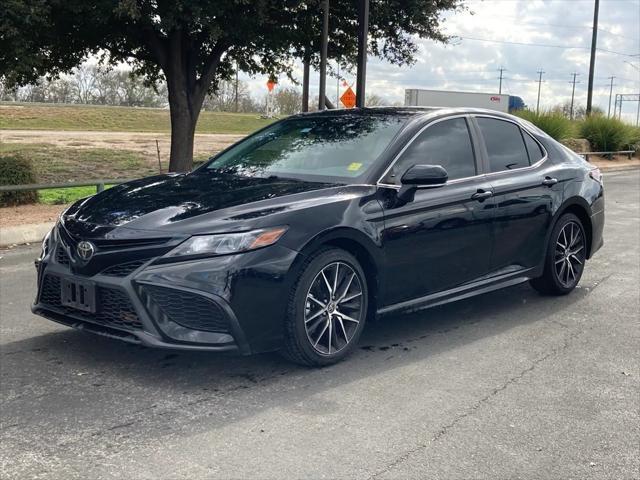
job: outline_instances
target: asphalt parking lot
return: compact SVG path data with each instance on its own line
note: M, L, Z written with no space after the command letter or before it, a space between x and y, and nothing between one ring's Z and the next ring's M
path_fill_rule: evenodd
M410 315L389 317L367 327L357 353L342 364L316 371L294 366L274 354L240 357L152 350L71 330L31 315L29 305L35 292L34 247L24 247L0 253L0 297L1 478L186 478L428 478L433 479L596 478L627 479L640 477L640 293L640 172L607 174L607 211L605 246L588 264L580 286L570 297L546 298L524 285Z

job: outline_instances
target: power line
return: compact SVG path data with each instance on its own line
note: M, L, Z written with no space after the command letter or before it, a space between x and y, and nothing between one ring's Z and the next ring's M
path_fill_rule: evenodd
M499 44L506 44L537 47L565 49L571 49L590 50L590 47L582 46L572 46L549 44L527 43L510 41L487 39L475 37L459 36L454 36L460 39ZM640 54L632 54L600 48L596 48L600 52L612 54L629 57L635 57L640 56Z
M593 30L592 27L588 25L575 25L559 24L543 22L527 21L522 21L520 16L512 15L493 15L492 13L491 17L492 19L497 18L505 18L518 19L518 25L527 25L538 26L551 27L565 29ZM613 32L607 29L599 28L599 32L603 32L607 34L624 38L635 41L639 40L637 38L628 36Z

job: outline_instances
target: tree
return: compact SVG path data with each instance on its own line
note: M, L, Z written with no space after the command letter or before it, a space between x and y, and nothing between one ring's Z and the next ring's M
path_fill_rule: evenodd
M366 98L366 106L371 107L381 106L385 104L385 100L380 96L376 94L368 94Z
M72 86L77 103L84 104L91 104L95 98L95 92L96 78L95 73L92 67L88 65L80 65L74 72L72 79Z
M171 121L171 146L170 171L188 171L192 163L195 127L205 96L222 80L231 78L236 64L240 70L253 74L292 74L293 58L304 58L316 64L321 20L318 0L117 0L4 0L0 18L0 77L12 83L28 84L44 73L53 77L76 67L89 55L100 55L103 61L115 64L126 62L132 64L135 74L143 75L149 84L166 80ZM411 63L417 50L413 35L446 42L440 30L439 12L462 8L462 0L389 0L372 2L370 10L369 47L372 54L398 64ZM330 56L352 64L357 48L357 2L353 0L335 0L331 2L332 14L330 25Z
M302 94L300 90L292 87L288 87L284 88L278 88L274 94L274 103L277 113L284 115L291 115L300 112L302 103Z
M555 106L551 108L552 112L561 114L569 118L571 113L571 105L570 101L565 101L564 103ZM586 107L583 105L574 104L573 109L573 118L576 120L582 120L586 118ZM603 109L599 107L595 106L592 109L592 115L600 114L604 113Z
M203 108L207 110L229 112L235 111L236 89L235 81L225 81L227 80L218 82L217 91L207 94L203 103ZM243 111L241 108L246 97L249 96L249 90L246 82L238 81L237 90L238 88L238 111Z

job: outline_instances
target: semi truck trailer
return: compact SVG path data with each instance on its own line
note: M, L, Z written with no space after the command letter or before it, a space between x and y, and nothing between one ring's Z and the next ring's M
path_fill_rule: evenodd
M405 89L405 106L421 106L444 107L473 107L490 109L505 112L509 112L509 95L488 93L465 92L417 89Z

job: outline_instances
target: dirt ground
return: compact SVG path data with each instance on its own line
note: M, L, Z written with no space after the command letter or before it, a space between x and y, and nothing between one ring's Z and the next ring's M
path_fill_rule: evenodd
M630 159L624 155L618 155L614 156L612 160L597 156L590 157L589 162L606 172L608 170L621 168L634 167L640 167L640 158L636 156Z
M116 149L140 152L147 157L156 158L157 153L156 146L156 140L158 140L161 158L164 159L168 158L170 149L170 135L166 133L98 132L94 131L59 131L37 130L0 130L0 142L28 144L48 144L59 147L71 147L81 149L92 149L99 148ZM228 134L195 134L194 155L197 157L216 153L239 139L243 138L243 135Z
M66 205L54 205L35 204L31 205L24 205L13 207L8 207L0 208L0 228L3 228L20 225L53 222L55 221Z

